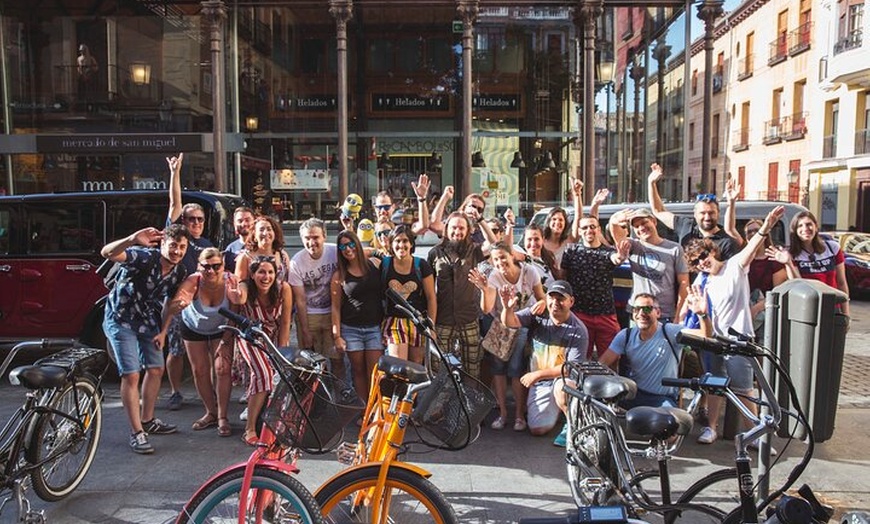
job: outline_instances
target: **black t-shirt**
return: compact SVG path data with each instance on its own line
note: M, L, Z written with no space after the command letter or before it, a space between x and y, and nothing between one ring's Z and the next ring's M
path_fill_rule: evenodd
M704 238L696 224L694 217L689 217L674 215L674 230L678 238L681 245L684 249L691 240L697 238ZM723 228L720 225L718 231L714 234L705 238L710 238L719 247L723 261L727 260L739 252L739 248L734 240L726 234Z
M341 324L357 327L367 327L380 324L383 317L382 288L381 270L368 260L368 271L364 277L358 277L348 273L342 285L343 295L341 309Z
M395 290L415 308L422 312L427 312L428 306L422 283L423 279L434 274L432 267L425 259L415 257L409 274L405 275L396 272L393 257L385 257L382 264L387 264L385 281L383 283L384 288L389 287ZM389 299L385 315L393 317L405 317L403 313L395 308ZM419 268L419 276L415 267Z
M593 315L615 314L613 291L613 274L615 266L610 256L617 251L613 248L604 245L594 248L578 243L569 246L563 254L561 266L573 290L575 300L572 311Z

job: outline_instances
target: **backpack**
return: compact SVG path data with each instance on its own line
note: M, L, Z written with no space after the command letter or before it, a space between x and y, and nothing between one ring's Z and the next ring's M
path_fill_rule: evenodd
M663 335L671 350L678 364L678 374L680 378L693 378L698 377L701 373L697 371L700 366L700 362L697 354L692 351L693 355L689 355L690 351L683 351L683 358L681 359L665 328L672 323L662 323ZM620 358L618 371L619 375L629 377L630 369L626 359ZM633 327L626 328L626 346L630 343L630 339L634 329Z

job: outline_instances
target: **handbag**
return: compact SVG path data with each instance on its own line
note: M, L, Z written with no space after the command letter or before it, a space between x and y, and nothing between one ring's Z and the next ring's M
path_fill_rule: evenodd
M488 352L492 354L497 358L505 362L509 360L513 350L513 346L519 330L518 329L505 326L500 320L496 318L481 343L481 346Z

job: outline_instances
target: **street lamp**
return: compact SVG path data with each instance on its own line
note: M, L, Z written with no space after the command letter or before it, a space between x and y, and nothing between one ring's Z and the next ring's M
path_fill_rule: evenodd
M598 79L599 83L605 85L612 84L614 75L615 65L614 60L607 58L608 59L603 58L596 66Z

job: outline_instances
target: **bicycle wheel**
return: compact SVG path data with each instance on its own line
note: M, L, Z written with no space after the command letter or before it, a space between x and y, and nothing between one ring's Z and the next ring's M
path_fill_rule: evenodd
M254 470L251 482L251 489L248 495L248 509L244 522L306 524L322 524L323 520L312 494L297 480L284 472L257 466ZM240 495L245 470L240 468L228 472L214 479L193 499L187 504L177 519L178 523L197 523L237 522L239 513Z
M85 477L94 458L101 436L102 415L100 394L93 380L88 377L77 377L74 383L70 383L50 395L47 406L57 412L47 412L38 416L34 422L32 437L27 448L26 458L31 465L46 462L32 471L31 478L34 490L41 499L50 502L60 500L75 490ZM77 420L81 420L83 428L78 425ZM63 417L62 413L72 418Z
M570 398L568 412L569 430L566 445L568 478L575 503L582 506L606 504L613 492L614 482L617 477L607 432L601 428L588 428L598 420L598 416L592 407L584 405L577 398Z
M450 524L459 523L455 513L444 496L431 482L414 472L394 467L389 470L386 480L386 490L382 509L385 513L382 517L385 522ZM358 469L347 471L320 488L315 495L324 517L325 522L337 524L372 522L371 511L374 501L370 504L355 504L355 494L360 491L372 489L376 486L380 469L377 464Z
M703 506L703 510L699 508L681 510L671 514L666 518L666 522L681 523L715 523L719 524L725 521L727 512L732 510L739 503L739 499L736 468L729 468L716 471L702 478L683 492L677 501L677 504L690 504L696 506Z

